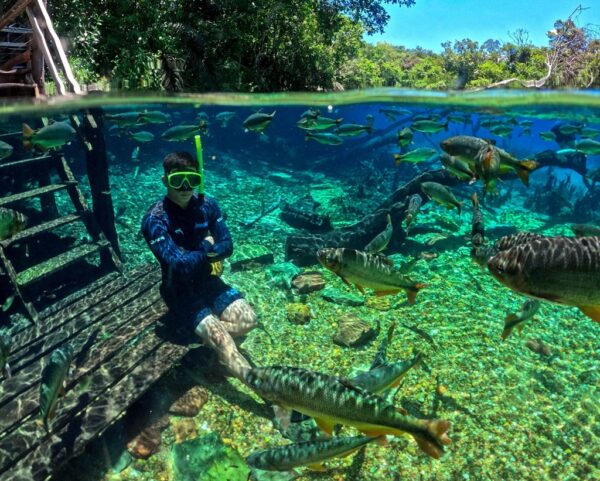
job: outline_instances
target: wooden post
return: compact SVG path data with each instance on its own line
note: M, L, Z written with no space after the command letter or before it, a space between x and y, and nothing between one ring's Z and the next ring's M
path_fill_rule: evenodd
M52 58L48 45L45 40L43 31L38 20L30 7L27 7L26 10L32 29L34 37L38 46L42 51L46 62L56 85L57 90L60 95L64 95L66 91L65 87Z
M92 200L92 209L99 225L106 237L111 243L115 252L121 257L114 218L114 213L109 179L105 140L103 130L103 111L98 108L91 108L83 117L83 133L86 140L91 144L92 149L85 149L87 172L91 190ZM102 259L103 265L113 265L108 253L104 251Z

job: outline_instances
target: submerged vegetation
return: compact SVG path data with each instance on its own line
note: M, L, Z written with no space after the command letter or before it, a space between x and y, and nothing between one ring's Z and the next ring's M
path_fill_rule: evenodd
M203 0L139 0L133 3L121 0L65 0L49 3L49 8L58 30L68 41L68 47L79 77L85 83L107 80L119 88L179 91L277 91L334 90L376 87L400 87L426 89L466 89L487 87L499 82L501 86L560 88L597 88L600 84L600 42L597 31L577 24L578 8L566 19L556 21L554 25L539 25L548 30L548 45L535 47L524 29L509 33L509 40L489 39L481 44L468 38L445 42L441 53L381 43L373 45L363 40L363 34L382 32L389 19L384 4L415 5L415 0L293 0L217 1Z

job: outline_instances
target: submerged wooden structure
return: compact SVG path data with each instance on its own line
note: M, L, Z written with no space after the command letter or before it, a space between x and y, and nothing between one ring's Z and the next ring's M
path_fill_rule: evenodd
M81 117L70 115L85 157L92 201L90 209L66 158L60 153L27 153L20 148L20 130L0 135L0 139L14 146L14 154L0 165L0 206L27 213L32 222L18 234L0 241L0 295L4 289L14 301L10 317L0 309L0 328L9 330L12 340L8 359L13 376L0 375L0 481L45 480L107 428L163 374L189 350L188 344L175 342L162 328L166 309L159 292L160 271L157 265L143 265L126 272L121 263L109 180L101 111L89 110ZM44 93L43 72L46 63L60 93L78 92L79 86L73 77L42 0L18 0L0 21L0 96L36 96ZM47 433L40 423L39 397L41 374L52 352L68 343L76 352L75 371L70 377L56 415ZM11 25L20 15L29 18L29 27ZM62 69L60 75L54 57Z

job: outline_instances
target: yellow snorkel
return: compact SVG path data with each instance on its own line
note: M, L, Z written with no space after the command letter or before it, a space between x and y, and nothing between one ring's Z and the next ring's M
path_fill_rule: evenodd
M200 175L200 183L198 189L199 194L204 195L204 180L203 163L203 159L202 144L200 135L195 135L194 139L195 139L196 152L197 156L198 164L198 172Z

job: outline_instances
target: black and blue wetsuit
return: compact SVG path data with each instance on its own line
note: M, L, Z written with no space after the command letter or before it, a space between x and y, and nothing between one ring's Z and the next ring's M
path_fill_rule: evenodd
M185 210L166 197L151 206L142 221L142 232L152 252L159 262L162 270L161 293L168 307L177 317L192 321L194 329L202 319L211 313L220 316L225 308L234 301L242 297L236 289L229 286L217 276L211 275L211 262L229 257L233 251L233 242L216 200L210 197L194 194ZM214 246L204 239L210 234L215 240ZM217 256L208 257L209 252Z

